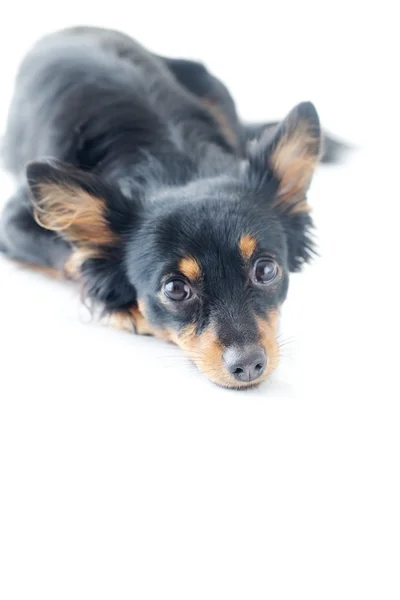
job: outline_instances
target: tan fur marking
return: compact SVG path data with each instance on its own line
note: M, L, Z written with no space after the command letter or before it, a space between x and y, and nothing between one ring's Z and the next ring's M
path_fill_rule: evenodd
M95 197L83 190L59 185L43 183L38 186L38 195L40 199L35 201L35 219L38 224L46 229L59 232L65 232L65 236L73 242L89 245L112 245L116 241L116 236L110 229L105 216L106 211L104 201L100 198Z
M137 304L138 304L138 308L142 315L142 316L147 318L146 315L146 307L143 299L138 299Z
M114 312L110 314L107 321L108 325L114 328L125 331L129 333L135 333L135 323L133 319L131 314L127 311L117 311L119 312Z
M227 117L221 108L218 103L211 99L207 98L201 98L200 101L203 106L209 111L214 118L220 129L220 131L225 138L229 145L234 149L238 149L238 139L237 135L231 126Z
M241 387L240 382L235 382L226 370L222 360L223 350L219 343L217 336L211 327L207 329L200 335L196 335L196 329L194 325L190 325L176 335L174 340L177 345L185 351L201 372L207 376L213 382L226 387Z
M278 192L278 200L276 205L286 205L289 212L306 212L309 208L306 202L305 196L315 170L319 161L319 156L315 149L319 143L319 139L312 136L306 125L296 127L296 131L290 131L282 137L274 151L271 158L271 166L280 180L280 186Z
M173 341L174 334L167 330L154 328L147 320L144 314L144 305L143 301L139 300L141 310L138 306L134 306L127 310L122 311L118 311L111 313L108 320L108 324L115 328L140 335L150 335L168 341Z
M311 212L311 207L308 203L305 198L303 200L295 202L293 202L291 206L289 211L291 215L295 214L299 214L303 213L306 214Z
M179 263L178 268L181 273L190 280L195 280L199 278L201 274L201 269L199 264L195 258L189 257L184 257Z
M99 257L101 254L97 248L83 247L72 252L67 260L64 265L63 270L65 277L77 281L80 277L80 270L82 266L85 261L90 259Z
M256 240L250 235L245 235L240 238L239 245L240 250L242 255L244 259L249 259L253 253L256 247Z
M268 314L267 319L256 318L260 335L260 339L261 345L265 348L267 355L267 368L262 376L262 380L268 378L277 367L279 363L280 354L278 341L277 340L277 329L279 318L279 311L275 311Z

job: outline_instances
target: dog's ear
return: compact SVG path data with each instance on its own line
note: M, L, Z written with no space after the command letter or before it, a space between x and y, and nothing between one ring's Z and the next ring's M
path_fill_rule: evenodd
M313 103L305 102L296 106L275 129L268 128L261 137L250 145L248 170L253 178L262 180L269 175L275 179L277 184L277 191L275 195L275 202L284 212L302 212L307 211L306 196L315 169L320 159L322 148L322 138L319 118Z
M299 271L305 263L309 262L315 251L312 235L313 224L307 202L307 193L316 167L320 160L322 152L322 138L319 118L315 108L309 101L296 106L280 124L272 128L268 127L260 137L251 143L248 152L248 163L246 169L248 184L260 190L266 185L269 190L267 195L271 200L271 204L277 211L285 230L287 239L289 267L291 271Z
M109 185L94 175L59 162L31 162L27 167L27 177L32 195L35 218L39 225L55 232L70 242L72 253L64 267L65 272L70 276L79 280L87 297L102 304L106 311L132 305L136 300L136 292L128 280L123 258L125 238L124 233L133 231L139 215L138 203L125 197L118 188Z
M56 232L74 245L88 247L111 247L118 243L118 238L125 229L130 227L135 218L135 204L124 197L118 189L108 185L97 176L56 161L50 162L34 162L27 165L27 177L33 200L35 218L42 227Z

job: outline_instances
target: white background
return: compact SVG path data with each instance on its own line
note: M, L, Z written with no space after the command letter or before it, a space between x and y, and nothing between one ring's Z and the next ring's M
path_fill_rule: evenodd
M400 599L400 430L398 282L399 162L398 26L392 2L293 2L245 3L235 10L229 2L88 2L44 3L10 2L0 24L0 62L1 68L0 125L3 129L17 65L31 44L44 33L67 25L88 24L120 28L153 50L166 55L200 59L231 88L241 115L248 120L280 118L300 100L313 100L325 127L359 147L342 167L320 167L309 195L318 228L321 257L301 275L294 276L282 320L284 344L281 366L274 378L258 390L240 393L218 389L195 371L178 350L149 338L137 338L88 322L75 290L0 260L0 599L5 600L177 599L194 600ZM3 175L0 203L12 193L12 183Z

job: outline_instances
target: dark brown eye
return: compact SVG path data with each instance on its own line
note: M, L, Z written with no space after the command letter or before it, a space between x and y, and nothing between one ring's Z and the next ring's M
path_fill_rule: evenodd
M178 301L183 301L188 299L191 295L191 290L189 286L185 281L181 279L175 278L167 281L164 285L164 293L169 300Z
M256 261L254 266L253 273L254 279L257 283L262 284L269 284L273 282L277 277L279 273L279 268L277 264L274 259L270 258L261 258Z

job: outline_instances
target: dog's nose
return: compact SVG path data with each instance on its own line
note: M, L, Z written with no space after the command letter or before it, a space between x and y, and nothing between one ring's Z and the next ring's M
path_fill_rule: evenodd
M250 382L261 376L265 369L267 362L267 357L265 351L261 348L252 346L244 348L230 347L224 352L223 357L226 366L229 372L238 380L244 382Z

